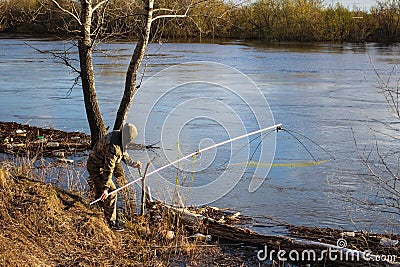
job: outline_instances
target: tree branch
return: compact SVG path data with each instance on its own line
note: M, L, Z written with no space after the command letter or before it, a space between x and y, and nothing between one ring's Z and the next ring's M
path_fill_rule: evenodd
M187 6L186 10L184 14L167 14L155 16L152 20L152 22L162 18L183 18L187 17L187 15L190 9L195 6L203 2L207 2L207 0L200 0ZM164 11L173 12L177 12L177 10L170 9L166 8L159 8L154 10L153 11L153 12Z
M372 151L369 153L368 157L364 157L359 149L353 131L353 139L355 144L356 150L357 153L361 161L368 170L371 176L376 180L376 184L382 188L382 189L391 194L396 196L400 196L400 191L389 184L389 182L385 180L376 172L368 161L369 155L370 155ZM381 163L385 165L387 165L385 161ZM393 177L396 178L395 174Z
M102 28L105 23L105 21L106 11L108 3L109 0L105 0L101 2L101 3L105 4L105 6L101 15L100 16L100 21L97 26L96 29L97 30L94 30L95 35L94 40L97 40L100 34ZM97 9L100 3L94 7ZM94 11L96 9L93 9L93 10Z
M153 12L156 13L154 12L165 11L172 12L177 11L172 9L166 8L156 8L158 9L154 9Z
M109 1L110 0L104 0L100 2L95 6L93 7L92 12L93 12L97 9L102 5Z
M51 0L60 10L70 15L77 21L80 26L82 26L82 24L79 18L74 14L66 9L65 9L62 7L60 5L56 0Z
M184 18L188 16L185 14L177 15L171 14L167 14L169 15L160 15L153 18L152 21L153 23L156 20L163 18Z
M81 71L79 70L71 64L70 60L71 59L66 56L66 54L65 52L63 56L52 51L45 50L41 50L25 42L24 43L33 49L39 52L39 53L46 54L50 54L55 58L62 60L64 64L80 75L81 73Z

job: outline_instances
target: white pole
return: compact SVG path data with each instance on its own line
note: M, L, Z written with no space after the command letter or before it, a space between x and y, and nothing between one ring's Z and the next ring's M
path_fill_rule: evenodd
M283 124L276 124L276 125L258 130L230 139L196 151L188 155L173 162L163 166L147 174L146 179L147 177L156 173L181 161L194 156L203 152L222 145L233 142L237 140L269 130L274 129L280 129L282 125ZM141 180L142 178L143 177L139 177L139 178L126 184L123 186L109 193L110 194L114 194L131 185ZM96 203L102 199L100 198L90 202L90 206Z

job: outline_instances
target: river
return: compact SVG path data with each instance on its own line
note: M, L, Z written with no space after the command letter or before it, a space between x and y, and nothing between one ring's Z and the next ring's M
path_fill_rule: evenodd
M202 154L195 161L184 162L178 167L188 172L172 170L162 172L163 177L155 176L154 181L163 178L173 185L177 176L193 189L182 193L189 204L203 204L207 201L216 206L234 208L257 219L255 230L268 233L279 232L277 228L269 227L270 218L298 225L341 228L349 230L386 231L399 232L399 216L362 208L360 204L371 200L383 204L382 199L377 197L378 187L370 182L367 169L361 162L359 154L372 152L368 160L372 162L377 159L376 144L391 164L398 153L398 144L388 136L397 133L395 128L399 121L390 110L379 86L377 71L385 81L392 74L390 83L396 83L396 69L400 53L400 46L382 46L375 44L290 44L268 45L238 40L195 43L182 43L178 42L151 44L144 65L143 84L137 92L129 118L139 127L138 141L148 143L160 142L162 149L154 152L129 152L144 163L156 156L153 169L194 151L256 129L282 123L284 128L293 132L282 131L265 136L264 145L258 146L260 138L243 149L249 139ZM82 93L79 84L72 88L76 74L47 53L40 53L33 48L60 52L67 50L71 52L72 63L76 65L77 50L69 42L43 39L3 38L0 42L0 120L17 122L72 131L88 132ZM112 126L122 93L126 69L135 44L119 42L98 45L94 60L99 103L106 125ZM167 199L173 195L173 186L167 190L163 185L155 184L155 196ZM262 161L263 165L256 168L240 164L249 161ZM221 176L222 190L212 182ZM254 192L249 192L250 183L255 183ZM231 159L230 166L224 164ZM193 177L190 170L196 170ZM196 193L196 188L204 188Z

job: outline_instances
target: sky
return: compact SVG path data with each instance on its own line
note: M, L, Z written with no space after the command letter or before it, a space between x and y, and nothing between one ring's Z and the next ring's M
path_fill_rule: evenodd
M337 2L341 3L342 5L351 9L355 6L356 7L362 9L369 10L371 6L376 6L377 1L375 0L324 0L325 3L333 3L333 4Z
M367 11L373 6L376 6L376 3L379 1L386 1L384 0L323 0L323 1L326 5L333 4L337 3L337 2L341 3L344 7L346 7L350 9L353 9L353 7L359 8L359 9ZM233 0L234 2L239 3L245 3L249 1L255 1L253 0Z

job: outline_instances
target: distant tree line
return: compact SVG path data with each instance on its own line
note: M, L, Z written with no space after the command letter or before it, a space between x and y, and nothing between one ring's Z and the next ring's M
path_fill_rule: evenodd
M188 11L187 16L170 19L161 19L152 25L152 36L158 38L232 38L261 39L272 42L292 41L311 42L367 42L394 43L400 41L400 1L390 0L379 2L369 10L349 9L338 3L334 5L327 5L321 0L265 0L249 1L245 4L220 0L201 1ZM60 12L50 0L0 0L0 32L14 33L72 35L77 26L65 13ZM107 29L102 30L109 35L116 32L115 38L135 38L140 30L136 20L139 10L135 10L134 1L124 0L109 0L108 5L107 24ZM176 6L178 1L160 0L155 4L177 10L183 10L186 0L182 0L182 7ZM74 1L64 0L65 5L74 5Z

